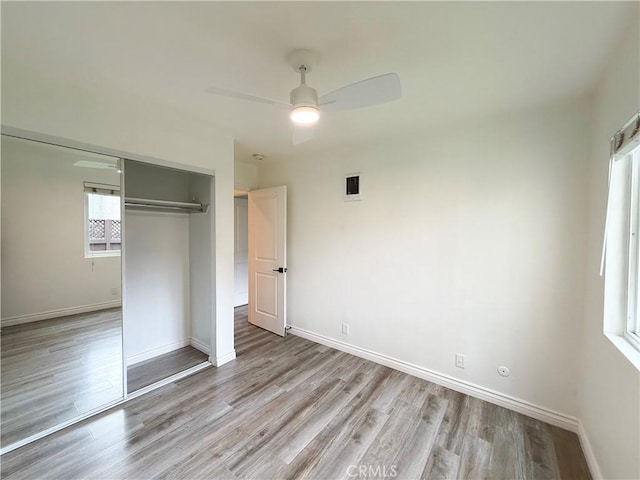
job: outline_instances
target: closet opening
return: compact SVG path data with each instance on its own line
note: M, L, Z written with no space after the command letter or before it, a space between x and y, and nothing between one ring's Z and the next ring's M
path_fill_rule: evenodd
M124 170L124 244L123 260L125 272L124 293L124 348L126 363L127 393L131 394L191 369L210 365L209 356L211 351L213 290L212 266L214 221L212 217L214 196L213 176L125 159Z

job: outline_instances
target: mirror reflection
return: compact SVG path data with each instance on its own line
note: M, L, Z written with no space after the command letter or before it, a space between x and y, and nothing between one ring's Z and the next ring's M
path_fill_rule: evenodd
M116 158L9 137L3 135L1 171L1 260L2 264L1 317L1 393L0 445L5 447L117 401L123 397L123 362L122 357L120 175Z

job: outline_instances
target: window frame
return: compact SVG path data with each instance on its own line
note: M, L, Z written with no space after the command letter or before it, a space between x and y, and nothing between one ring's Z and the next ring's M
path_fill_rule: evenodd
M83 193L84 197L84 257L87 259L111 257L120 257L122 250L122 243L119 249L113 250L96 251L90 249L89 226L89 194L100 194L99 192L89 191L86 187ZM120 192L120 186L110 186L110 190ZM120 195L111 194L120 197ZM122 221L122 214L121 216L121 223Z
M625 340L638 351L640 351L640 321L638 317L638 310L640 306L640 147L636 147L626 155L630 156L631 170L631 192L628 213L629 226L627 258L628 273L627 278L626 301L626 318L623 335Z

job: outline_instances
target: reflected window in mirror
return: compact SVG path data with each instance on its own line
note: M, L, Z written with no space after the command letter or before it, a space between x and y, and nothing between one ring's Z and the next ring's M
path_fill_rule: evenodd
M102 185L85 182L85 257L119 256L121 249L121 217L120 190L118 186L110 185Z

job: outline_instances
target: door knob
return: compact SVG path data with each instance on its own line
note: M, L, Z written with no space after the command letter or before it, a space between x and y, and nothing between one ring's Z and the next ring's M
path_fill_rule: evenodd
M285 273L287 272L287 268L285 267L281 267L277 269L273 269L272 271L281 273Z

